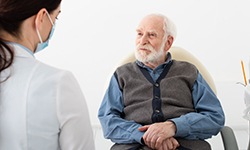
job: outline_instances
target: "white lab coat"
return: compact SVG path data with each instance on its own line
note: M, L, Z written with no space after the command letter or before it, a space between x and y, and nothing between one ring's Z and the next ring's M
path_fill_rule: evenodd
M0 84L0 150L82 150L95 150L94 145L93 134L90 122L87 106L84 97L76 80L70 72L57 69L42 63L37 60L23 47L21 45L13 44L15 56L13 65L8 69L1 73L1 80L2 80L9 75L11 76L4 82Z
M243 118L244 118L250 121L250 88L249 83L245 88L244 99L245 105L246 107L244 111L242 112L244 113Z

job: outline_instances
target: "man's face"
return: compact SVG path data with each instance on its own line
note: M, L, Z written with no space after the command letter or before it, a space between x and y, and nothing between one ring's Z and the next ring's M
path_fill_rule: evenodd
M165 42L163 39L164 35L163 24L163 18L156 16L148 16L142 20L137 29L136 46L136 56L139 61L146 62L155 62L160 57L164 57L165 55Z

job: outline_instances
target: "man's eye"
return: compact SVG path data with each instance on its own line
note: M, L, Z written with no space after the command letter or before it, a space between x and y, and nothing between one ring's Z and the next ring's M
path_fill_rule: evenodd
M137 33L138 36L142 36L144 34L141 33Z
M149 34L150 37L155 37L157 35L155 34Z

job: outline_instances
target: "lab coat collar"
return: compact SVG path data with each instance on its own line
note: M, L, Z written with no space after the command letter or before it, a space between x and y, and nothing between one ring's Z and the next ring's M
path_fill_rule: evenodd
M12 48L13 46L14 51L14 55L18 57L24 57L35 58L34 53L26 47L20 44L11 42L6 43L11 46Z

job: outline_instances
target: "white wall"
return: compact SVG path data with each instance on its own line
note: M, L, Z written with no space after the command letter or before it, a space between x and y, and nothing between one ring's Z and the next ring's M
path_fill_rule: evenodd
M36 58L53 66L72 71L79 82L85 95L89 109L91 120L93 125L98 125L97 112L101 102L105 89L116 64L127 54L134 51L135 29L141 18L150 13L161 13L167 15L175 22L178 32L177 38L174 45L183 47L188 50L200 59L208 69L214 78L218 89L218 93L227 116L226 124L238 128L247 127L247 121L242 118L242 112L244 108L243 93L244 88L235 82L243 82L243 78L240 63L241 58L247 66L250 54L250 8L250 1L246 0L163 0L104 0L81 0L67 1L63 0L62 7L62 12L56 26L56 30L48 48L40 53L36 54Z

